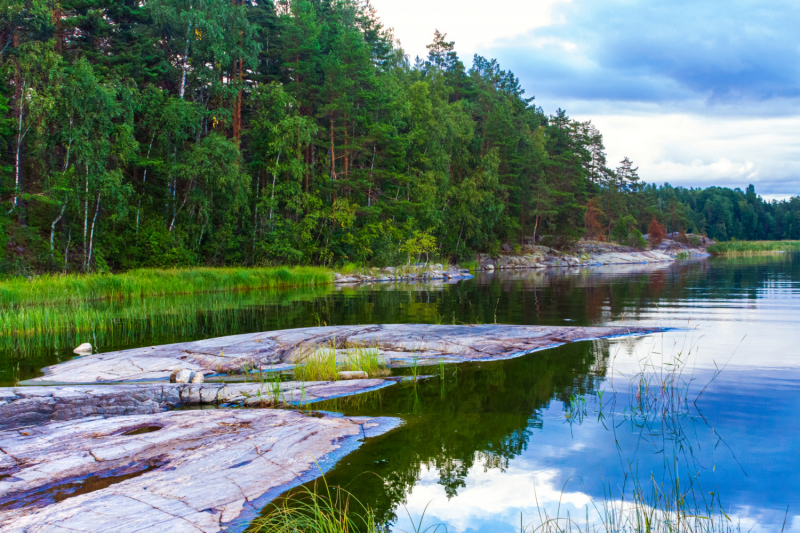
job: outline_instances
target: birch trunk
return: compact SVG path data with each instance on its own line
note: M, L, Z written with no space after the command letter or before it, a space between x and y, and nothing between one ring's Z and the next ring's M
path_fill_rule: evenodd
M138 235L139 227L140 216L141 202L141 194L138 202L136 220L136 235ZM142 196L144 193L144 189L146 182L147 168L145 168L143 177ZM148 161L150 155L155 136L152 136L150 144L148 150L147 157Z
M188 57L190 46L191 33L192 27L191 21L188 27L185 53L183 57L181 68L182 75L181 80L179 92L181 101L184 97L186 77L186 73L188 65ZM189 10L192 11L192 5L190 4Z
M23 78L19 101L19 114L15 161L15 186L12 207L12 211L17 208L18 202L19 185L21 181L22 165L22 144L27 133L28 129L23 132L24 103L26 80Z
M54 237L55 227L57 223L61 220L65 212L66 207L66 203L64 203L60 212L59 216L52 222L51 227L50 243L51 255L51 260L55 259L54 258Z
M100 200L101 198L101 193L98 193L97 200L96 210L93 219L90 236L89 251L87 265L87 269L91 262L91 258L93 250L93 237L95 229L96 218L99 211Z
M85 272L87 268L88 258L87 236L88 230L88 216L89 194L89 175L88 164L86 167L85 200L84 225L83 226L83 236L84 258L83 269Z

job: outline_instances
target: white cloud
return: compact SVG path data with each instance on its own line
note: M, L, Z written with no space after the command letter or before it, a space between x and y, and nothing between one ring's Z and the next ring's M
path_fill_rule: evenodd
M459 55L468 67L474 53L488 52L489 46L497 39L523 33L532 29L549 25L553 22L552 8L555 4L568 2L570 0L495 0L489 3L481 0L371 0L385 26L394 28L396 38L400 39L403 47L412 60L418 55L424 57L427 53L425 46L431 42L435 29L447 33L449 40L455 41Z
M699 187L716 185L745 188L751 183L756 185L756 192L781 198L800 194L800 153L796 148L800 143L800 115L781 118L720 117L657 112L597 115L589 113L572 116L582 120L590 119L603 132L611 166L625 157L630 157L639 168L639 174L646 182Z

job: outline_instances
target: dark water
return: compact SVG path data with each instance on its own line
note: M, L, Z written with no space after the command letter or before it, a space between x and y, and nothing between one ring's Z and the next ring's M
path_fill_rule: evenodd
M445 367L444 377L321 406L349 414L395 416L404 419L404 427L367 442L326 475L330 484L345 486L394 531L412 531L424 515L423 527L445 523L450 531L519 532L520 516L525 524L535 522L540 512L595 520L597 506L616 499L638 478L648 494L654 482L694 497L720 500L727 514L746 531L782 531L800 530L800 255L786 255L743 260L686 262L668 265L553 272L533 271L482 276L459 284L306 291L292 295L254 292L219 296L176 325L154 315L138 335L109 335L102 351L240 332L328 324L423 322L428 323L492 323L571 325L655 325L673 329L655 336L579 343L507 361ZM53 348L44 348L23 355L7 350L3 355L4 382L27 377L59 357ZM198 297L187 297L164 306L165 313L189 309ZM674 385L660 390L656 382Z

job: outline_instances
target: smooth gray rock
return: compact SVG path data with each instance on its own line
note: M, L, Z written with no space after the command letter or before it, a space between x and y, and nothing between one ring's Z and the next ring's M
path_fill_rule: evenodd
M338 349L346 345L375 346L386 363L391 366L405 366L415 359L420 365L435 364L442 358L459 362L499 360L568 342L620 335L645 334L661 330L656 328L601 327L597 328L498 325L494 324L471 326L409 324L342 326L307 328L238 335L205 340L91 355L45 368L45 376L25 382L30 384L53 383L93 383L162 379L166 380L174 369L186 369L205 374L237 371L244 368L267 370L292 364L317 347L329 346L335 342Z
M363 379L343 382L282 382L277 389L273 383L259 383L149 384L82 385L67 386L33 386L10 388L0 388L0 429L22 428L54 421L64 421L96 416L106 417L155 414L172 408L201 405L240 405L251 406L304 405L331 398L348 396L379 389L396 383L396 379Z
M0 431L0 494L0 530L8 533L66 531L90 533L158 531L179 532L215 532L252 520L267 501L286 489L319 476L318 462L323 469L359 445L360 439L387 431L398 424L397 420L304 415L298 411L274 410L219 410L205 411L175 411L146 415L54 423L19 431ZM55 502L47 493L71 483L92 491ZM103 481L104 476L117 476L113 485Z

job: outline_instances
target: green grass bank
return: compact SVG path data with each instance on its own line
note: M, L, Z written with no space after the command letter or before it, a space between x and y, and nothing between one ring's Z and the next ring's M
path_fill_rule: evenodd
M795 251L800 251L800 241L795 241L786 240L782 241L735 241L721 242L708 247L707 251L713 255L718 256L742 256Z
M180 269L141 269L118 274L48 275L31 278L13 278L0 282L0 307L88 301L93 300L138 298L142 297L253 289L311 286L332 283L334 278L333 271L317 267L272 267L268 268L202 268Z

